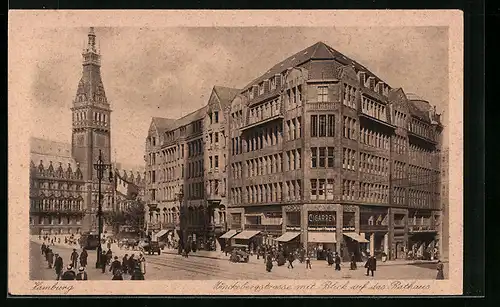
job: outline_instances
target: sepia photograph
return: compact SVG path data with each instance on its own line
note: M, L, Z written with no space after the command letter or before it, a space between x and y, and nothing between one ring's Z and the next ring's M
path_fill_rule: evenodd
M27 285L15 286L30 294L116 294L130 286L144 285L133 294L148 294L163 281L177 282L158 294L327 294L372 293L423 294L461 291L461 233L450 228L461 223L461 194L461 178L451 171L461 163L462 133L457 124L462 115L460 76L450 74L457 57L450 24L435 22L437 14L429 14L430 23L385 24L372 13L378 25L320 21L328 16L319 14L317 26L298 19L297 24L278 24L288 16L277 13L273 25L262 14L263 24L242 11L238 18L248 17L246 24L239 24L223 13L205 13L205 24L199 14L156 24L153 16L144 24L103 24L102 19L72 13L30 17L41 20L53 19L55 24L28 25L20 12L9 27L15 34L9 47L9 108L25 114L14 123L9 113L9 132L19 134L18 155L10 155L10 186L20 190L9 201L9 216L19 222L8 234L23 251ZM108 292L92 292L92 282L109 284ZM451 283L456 272L458 287L439 288L440 283ZM12 178L13 163L26 175ZM458 13L449 19L462 22Z

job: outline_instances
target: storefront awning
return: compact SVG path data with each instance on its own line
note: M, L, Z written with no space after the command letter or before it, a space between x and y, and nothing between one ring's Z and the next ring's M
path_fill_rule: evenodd
M160 230L155 236L158 238L162 237L163 236L169 232L169 230L163 229L164 230Z
M347 233L342 233L346 236L360 243L368 243L369 241L367 240L359 234L354 232L345 232Z
M308 232L308 242L313 243L337 243L336 237L336 233L334 232Z
M237 231L235 230L229 230L229 231L225 233L221 236L218 238L223 239L229 239L236 235L237 233Z
M281 236L276 239L276 241L283 242L288 242L300 235L300 232L286 232Z
M243 231L237 235L232 238L236 239L250 239L256 235L260 233L260 231Z

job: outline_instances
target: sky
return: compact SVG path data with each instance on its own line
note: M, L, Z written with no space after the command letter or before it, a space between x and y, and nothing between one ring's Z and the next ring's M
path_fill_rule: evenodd
M393 87L402 87L406 93L415 93L436 106L439 114L448 108L448 32L446 27L393 27L369 28L355 27L303 28L281 27L203 28L120 28L94 28L102 55L101 73L107 97L113 111L111 116L113 161L129 165L143 165L145 140L152 117L178 118L191 112L207 103L214 85L241 88L287 57L320 41L362 64ZM82 72L82 49L87 39L88 28L26 28L16 43L23 47L16 56L15 67L10 74L16 89L26 101L16 101L31 105L31 136L71 143L71 107ZM444 112L445 126L448 112Z

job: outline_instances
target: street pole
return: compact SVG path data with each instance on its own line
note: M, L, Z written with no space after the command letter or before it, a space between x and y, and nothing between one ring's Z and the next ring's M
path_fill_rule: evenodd
M102 191L101 191L103 175L104 171L109 168L110 170L109 178L110 182L114 179L113 178L111 167L111 164L105 164L102 160L102 152L100 149L97 163L93 165L95 170L97 171L98 187L98 209L97 213L98 223L98 233L99 243L97 247L96 268L100 268L101 266L102 247L101 244L102 243L101 239L103 230L102 219Z

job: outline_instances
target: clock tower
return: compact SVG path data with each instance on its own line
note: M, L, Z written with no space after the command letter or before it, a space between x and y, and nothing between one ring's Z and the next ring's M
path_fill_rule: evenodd
M96 230L96 212L98 204L98 196L97 189L98 181L93 165L97 160L101 149L103 162L107 164L111 163L111 137L110 133L111 123L111 112L110 105L106 97L100 71L101 63L101 56L96 44L96 37L93 26L89 29L87 45L83 50L83 67L82 76L79 82L75 98L72 105L72 155L80 166L86 184L87 196L85 200L85 208L87 213L83 222L83 230ZM102 183L103 199L103 212L111 205L112 186L108 176L108 172L105 172Z

